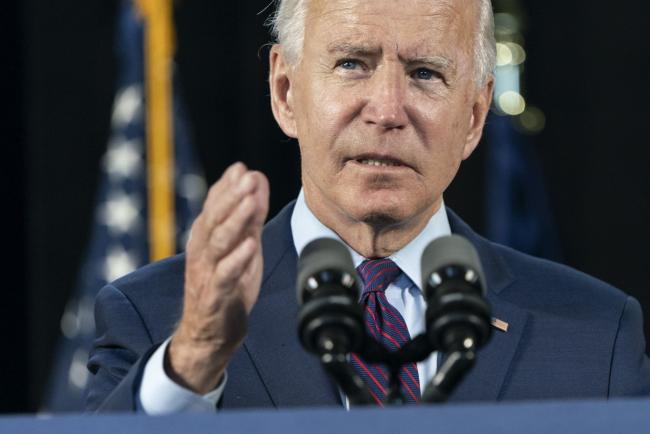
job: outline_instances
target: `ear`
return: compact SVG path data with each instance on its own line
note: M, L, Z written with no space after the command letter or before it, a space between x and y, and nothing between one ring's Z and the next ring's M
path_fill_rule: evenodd
M493 95L494 83L494 78L491 74L487 82L477 93L477 97L474 103L470 120L469 129L463 152L463 160L467 159L477 147L482 135L485 121L491 105Z
M297 138L297 133L296 122L294 114L294 104L292 94L292 76L291 78L292 67L287 62L282 52L281 46L277 44L272 46L269 57L269 81L272 111L277 123L286 135L293 138Z

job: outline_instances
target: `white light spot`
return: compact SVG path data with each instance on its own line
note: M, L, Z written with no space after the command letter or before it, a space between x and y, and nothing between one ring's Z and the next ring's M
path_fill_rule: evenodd
M502 66L509 65L513 59L513 55L510 49L507 44L501 43L496 43L497 53L497 66Z
M343 276L342 280L342 284L346 287L348 288L352 288L355 282L354 279L350 274L346 273Z
M436 272L432 274L430 278L430 282L432 285L433 286L437 286L441 284L442 283L442 279L440 275Z
M524 98L518 93L513 91L508 91L501 94L498 98L498 105L501 110L506 114L515 116L520 114L524 112L526 105Z
M105 260L104 267L104 276L107 282L110 282L135 270L138 267L137 260L122 247L120 246L116 246L111 248Z
M140 219L139 210L140 204L134 195L129 195L121 192L111 196L103 206L100 211L100 222L107 225L110 231L115 234L123 234L131 232L139 227Z
M112 141L109 145L103 160L103 165L110 178L114 179L127 178L132 178L139 174L143 166L142 143L140 140L126 140L122 138Z
M470 269L468 269L465 274L465 279L467 282L474 283L477 281L477 277L476 273L472 270Z
M141 85L132 85L120 91L116 97L113 110L112 119L112 124L113 128L120 128L138 119L142 114L143 97Z
M510 63L514 65L519 65L525 62L527 56L525 51L523 47L519 44L513 42L509 42L505 44L508 50L511 54L511 58Z
M179 195L190 201L202 202L205 197L207 190L207 184L202 176L195 174L186 174L179 179L178 191Z
M325 350L330 351L334 349L334 344L332 340L327 338L323 344Z
M88 354L85 350L79 349L74 353L73 359L70 366L68 376L69 383L73 386L79 389L84 389L87 383L88 379L88 371L86 367L87 362L88 358Z

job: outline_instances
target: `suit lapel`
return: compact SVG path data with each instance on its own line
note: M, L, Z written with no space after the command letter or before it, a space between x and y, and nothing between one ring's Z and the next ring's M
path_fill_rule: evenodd
M508 322L509 326L507 333L493 328L492 338L485 347L478 352L476 364L467 376L452 395L450 401L494 401L498 399L512 361L522 337L529 314L523 310L506 302L496 299L492 293L487 296L492 308L493 316Z
M477 249L486 277L488 290L487 295L492 311L492 316L509 323L508 331L504 332L492 327L492 338L487 345L478 352L476 365L459 386L452 396L451 401L493 401L498 399L507 374L520 342L529 316L528 312L504 300L500 293L515 282L515 277L510 271L508 266L489 241L482 238L472 231L461 219L448 209L448 213L452 232L466 237Z
M296 278L297 256L291 234L290 219L293 208L293 203L286 207L265 228L263 239L263 246L265 266L262 288L259 299L250 315L249 332L245 345L273 402L276 407L340 405L341 401L334 383L328 378L317 357L306 352L299 342L297 330L298 307L296 297Z
M275 407L341 405L340 395L335 385L328 377L315 356L307 353L300 344L297 335L297 324L298 307L295 293L297 257L291 234L290 220L293 207L292 202L265 227L263 242L265 265L264 278L260 297L250 317L249 332L245 345L273 402ZM451 401L497 400L524 331L529 316L528 312L504 300L499 293L516 281L507 265L489 242L476 234L448 208L448 213L452 232L464 236L477 248L484 269L489 290L487 296L494 317L509 323L509 329L505 333L494 328L491 340L478 354L477 363L452 396Z

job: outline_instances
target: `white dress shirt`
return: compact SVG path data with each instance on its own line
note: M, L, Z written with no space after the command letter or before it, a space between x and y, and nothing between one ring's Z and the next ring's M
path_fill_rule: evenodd
M386 289L385 293L388 300L400 313L405 321L412 338L425 331L425 316L426 304L419 286L421 281L420 259L425 248L433 240L451 233L444 203L431 218L420 234L403 248L389 257L402 270L402 274ZM198 395L172 381L165 373L163 363L169 339L154 352L145 367L137 399L137 407L148 414L163 414L184 411L213 411L225 387L227 375L216 389L205 395ZM319 221L308 207L302 190L296 202L291 219L291 228L295 247L298 255L309 242L322 237L341 239L338 235ZM437 367L437 353L433 353L427 360L417 364L421 388L434 377ZM366 258L350 248L355 267L359 266ZM350 405L345 398L346 409Z

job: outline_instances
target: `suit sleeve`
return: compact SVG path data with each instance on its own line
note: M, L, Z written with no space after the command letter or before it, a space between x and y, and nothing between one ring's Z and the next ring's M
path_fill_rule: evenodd
M141 317L129 299L116 287L109 285L101 290L97 297L95 307L96 337L89 356L88 367L90 375L86 398L86 409L90 411L136 411L135 395L147 360L157 347L152 341L151 337Z
M643 332L643 320L641 308L637 300L632 297L628 297L619 322L619 327L613 349L608 397L637 396L650 396L650 361L645 353L645 340Z

